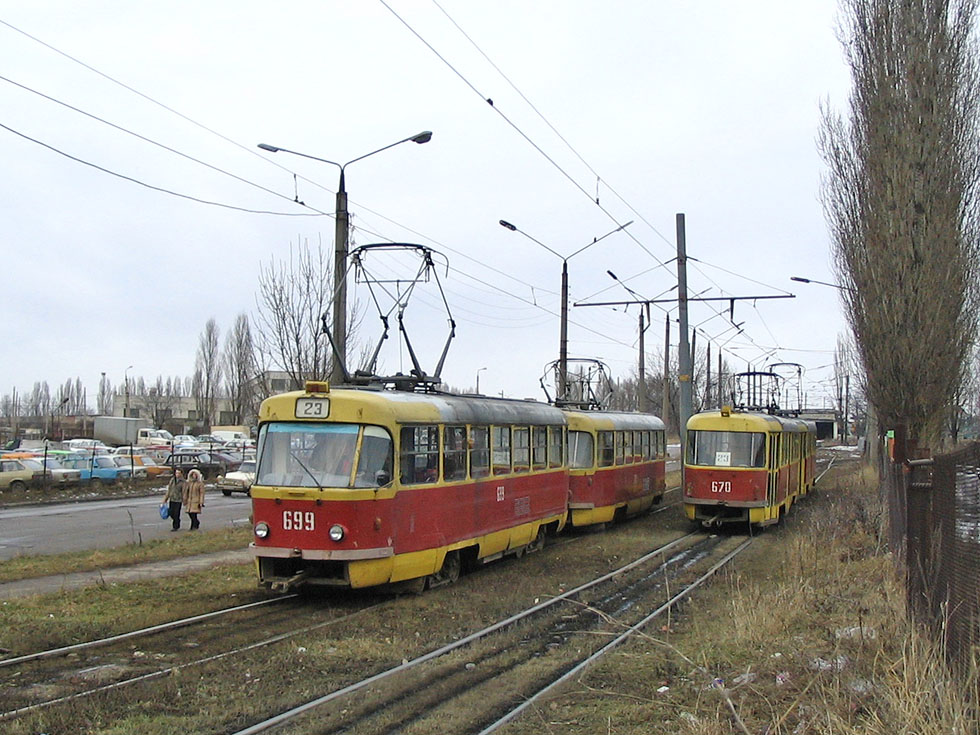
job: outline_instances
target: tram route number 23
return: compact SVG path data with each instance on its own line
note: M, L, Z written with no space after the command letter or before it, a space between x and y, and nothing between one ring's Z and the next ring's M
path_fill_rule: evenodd
M313 531L315 528L315 516L313 512L293 511L283 511L283 530L290 531Z
M718 494L730 494L732 490L730 481L711 481L711 492Z

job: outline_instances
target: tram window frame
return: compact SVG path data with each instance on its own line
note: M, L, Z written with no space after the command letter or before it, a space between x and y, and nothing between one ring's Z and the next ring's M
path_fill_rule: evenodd
M596 443L592 432L572 430L568 432L568 460L570 469L590 469L594 467L596 460L595 447Z
M531 439L530 428L527 426L514 426L512 429L512 449L511 454L513 471L516 473L526 473L530 471L531 467Z
M542 470L548 467L547 459L548 439L547 428L543 426L531 426L531 462L532 470Z
M471 478L483 478L491 475L490 454L490 426L471 426L469 433L469 469Z
M491 466L493 475L509 474L512 470L511 426L491 425Z
M467 455L468 439L466 426L452 425L445 425L443 429L443 445L442 456L444 481L458 481L467 479Z
M420 424L418 425L402 425L399 434L399 477L402 485L415 485L436 483L439 478L440 445L439 440L439 425Z
M547 426L548 436L548 464L550 468L558 468L564 465L564 427L558 426Z
M651 449L651 442L652 436L650 431L643 431L638 433L640 433L641 455L642 460L648 461L652 458Z
M609 467L614 466L615 460L615 432L611 431L597 431L597 438L596 457L599 467Z

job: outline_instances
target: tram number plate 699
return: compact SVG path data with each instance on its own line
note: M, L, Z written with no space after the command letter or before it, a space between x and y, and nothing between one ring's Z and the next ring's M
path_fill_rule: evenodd
M327 418L329 414L329 398L297 398L295 414L297 418Z
M721 493L730 494L732 490L731 489L731 481L711 481L711 492L720 494Z
M315 513L308 511L288 511L283 511L282 525L284 530L289 531L313 531L315 528Z

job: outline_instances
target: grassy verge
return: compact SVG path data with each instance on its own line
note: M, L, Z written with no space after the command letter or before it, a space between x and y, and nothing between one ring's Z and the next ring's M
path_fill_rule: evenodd
M163 561L198 554L243 548L251 541L251 527L238 527L204 531L193 534L186 534L108 549L48 555L35 555L15 557L0 564L0 582L4 582L50 575L94 570L153 561Z
M976 691L974 683L957 687L948 676L939 653L906 619L904 591L883 540L885 518L877 496L875 478L863 470L824 479L821 491L796 507L783 528L763 532L732 569L693 599L679 618L664 621L661 627L604 661L508 732L619 733L834 733L838 735L888 735L979 732L975 703L963 692Z

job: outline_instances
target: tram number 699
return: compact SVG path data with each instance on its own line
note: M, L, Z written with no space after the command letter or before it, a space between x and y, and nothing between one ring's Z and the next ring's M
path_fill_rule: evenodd
M731 492L731 481L711 481L711 492L718 494L724 493L729 495Z
M313 531L315 527L315 516L313 512L293 511L283 511L283 529L287 531L293 530L298 531Z

